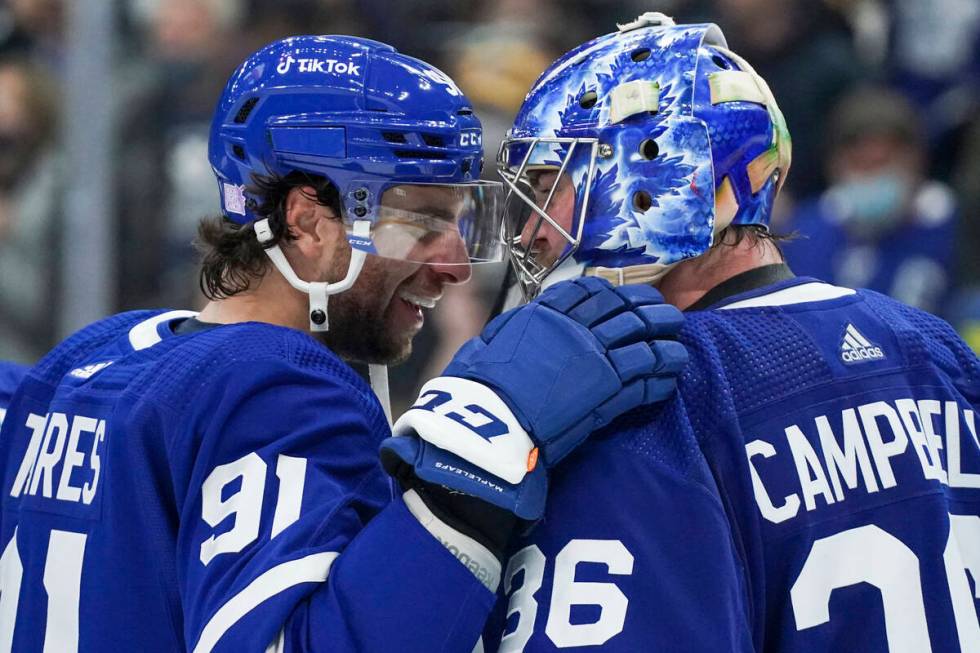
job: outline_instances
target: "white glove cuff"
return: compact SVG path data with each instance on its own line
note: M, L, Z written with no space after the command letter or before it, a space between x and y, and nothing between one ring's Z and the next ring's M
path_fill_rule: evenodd
M529 460L536 446L508 407L496 393L481 383L457 377L437 377L424 385L414 406L404 413L393 425L393 435L416 434L423 440L452 453L511 484L520 483L529 470L533 469L535 460Z

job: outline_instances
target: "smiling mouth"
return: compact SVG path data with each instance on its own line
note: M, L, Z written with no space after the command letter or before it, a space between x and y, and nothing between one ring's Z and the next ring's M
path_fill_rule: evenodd
M427 309L431 309L435 307L440 297L425 296L417 295L403 290L398 292L398 297L403 300L417 307Z

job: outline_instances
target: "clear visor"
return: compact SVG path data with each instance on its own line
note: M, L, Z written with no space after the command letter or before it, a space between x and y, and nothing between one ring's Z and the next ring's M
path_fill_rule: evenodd
M503 141L498 156L498 172L508 188L504 203L504 236L512 264L526 298L531 299L539 292L543 280L572 254L581 242L584 217L589 201L588 194L595 174L598 140L590 138L514 138ZM584 181L585 195L580 202L574 202L577 191L571 179L570 162L579 156L587 156L587 172ZM553 210L554 204L560 204L563 209L560 213ZM568 206L568 193L572 194L573 206Z
M503 261L506 252L502 238L502 207L503 187L499 182L478 181L464 184L430 184L416 183L391 186L382 192L372 224L370 243L359 243L352 237L351 244L382 257L417 263L437 263L441 265L465 265Z

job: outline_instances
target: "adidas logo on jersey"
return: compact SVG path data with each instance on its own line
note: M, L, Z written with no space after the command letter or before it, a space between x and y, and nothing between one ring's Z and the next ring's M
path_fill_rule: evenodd
M874 360L883 359L885 355L879 346L872 343L859 332L852 324L848 324L846 328L841 346L841 357L844 362L849 364L869 361Z

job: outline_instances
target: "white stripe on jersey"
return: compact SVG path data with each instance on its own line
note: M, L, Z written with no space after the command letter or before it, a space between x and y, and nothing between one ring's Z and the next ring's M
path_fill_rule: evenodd
M847 288L834 286L823 282L811 282L740 301L724 306L719 307L719 310L727 310L747 308L788 305L802 303L828 300L855 294L855 290Z
M193 653L210 653L218 643L223 635L245 615L268 599L298 584L313 582L324 582L327 578L332 563L338 556L338 552L322 552L280 564L263 573L216 611L202 631Z

